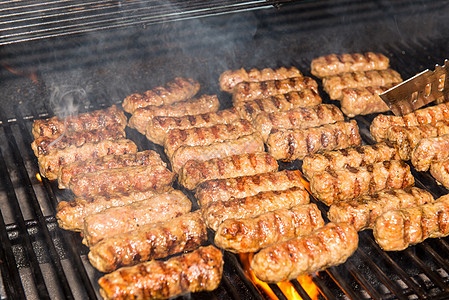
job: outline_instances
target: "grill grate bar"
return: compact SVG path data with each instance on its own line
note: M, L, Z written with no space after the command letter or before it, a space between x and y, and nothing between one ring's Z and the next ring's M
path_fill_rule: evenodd
M364 275L359 272L354 264L349 260L345 263L348 270L359 284L362 286L373 299L381 299L381 295L379 293L365 277Z
M323 275L322 274L318 274L318 275L313 277L313 281L317 286L321 293L325 298L327 300L337 299L336 295L334 293L328 286L328 282L322 278L319 277ZM328 274L324 272L322 272L325 274Z
M350 286L349 281L347 278L342 278L347 276L342 276L341 271L343 268L342 266L336 266L338 267L333 267L326 269L326 271L333 280L350 299L358 299L361 297L358 297L352 287Z
M293 279L295 280L291 280L291 282L295 289L301 297L304 300L311 300L310 296L308 294L301 285L298 281L299 280Z
M431 246L426 243L422 243L418 245L418 246L422 248L429 253L432 258L438 263L438 265L445 269L445 270L449 275L449 263L438 254Z

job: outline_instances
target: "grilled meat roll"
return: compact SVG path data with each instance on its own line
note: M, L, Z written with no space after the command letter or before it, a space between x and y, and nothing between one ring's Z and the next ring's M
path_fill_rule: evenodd
M374 118L370 126L370 132L374 139L377 141L385 140L388 129L393 126L414 126L437 122L438 121L449 119L449 103L443 103L438 105L419 109L411 113L407 114L403 116L383 115L379 115Z
M164 143L164 150L170 160L172 157L174 152L181 146L204 146L219 142L223 142L227 140L236 139L240 137L254 133L255 129L249 121L242 119L238 119L237 121L226 124L218 124L207 127L196 127L185 129L173 129L169 131Z
M48 154L40 156L38 160L40 172L41 175L51 180L57 179L60 167L79 161L101 157L107 155L119 155L135 153L137 152L137 147L135 143L128 139L118 139L113 141L105 140L95 143L91 142L85 143L82 146L78 147L74 145L61 149L57 149L51 150Z
M128 123L129 127L134 128L142 134L146 134L146 127L149 120L157 116L163 116L178 117L186 115L193 115L214 112L218 111L220 104L217 95L204 95L194 99L188 99L188 100L160 106L151 105L136 109L133 113Z
M393 144L385 142L372 145L365 145L354 147L337 150L325 151L318 153L310 154L304 157L302 164L302 171L305 177L310 180L311 176L315 173L328 170L363 166L383 161L396 160L400 158L397 150Z
M318 87L317 82L313 79L309 77L296 77L280 80L272 80L256 82L242 82L238 84L234 87L233 96L233 102L234 106L238 106L244 102L260 98L267 97L279 94L284 94L295 91L299 91L308 88L317 91Z
M361 145L361 138L359 132L358 125L354 119L348 122L340 121L333 124L328 124L317 127L302 129L274 129L268 137L266 144L269 153L277 160L292 161L296 159L303 159L306 155L315 153L319 151L334 150L357 146Z
M295 67L282 67L275 69L268 68L262 69L252 69L248 71L242 68L237 70L229 70L225 71L220 75L219 79L220 89L227 92L232 92L235 86L236 85L241 82L255 82L271 80L280 80L295 77L303 77L302 73Z
M310 187L312 194L322 202L329 206L334 203L341 201L347 201L365 195L372 194L385 189L396 189L405 188L414 184L414 178L410 171L410 167L405 162L397 160L386 161L369 165L362 167L323 171L323 172L313 174L310 181Z
M102 170L96 172L79 174L73 177L69 183L69 187L76 196L81 197L91 197L97 195L109 195L120 192L125 193L131 191L144 191L150 189L160 189L171 185L175 179L175 174L169 170L163 165L140 165L138 166L133 166L118 168Z
M284 170L285 171L263 173L249 176L244 176L232 178L211 180L201 183L196 190L195 195L202 207L211 202L218 201L227 201L232 197L237 198L241 198L257 194L266 191L285 190L294 187L299 187L304 188L300 174L294 171Z
M365 115L375 113L379 113L389 111L390 109L386 103L381 99L379 95L388 90L392 85L388 86L370 86L366 87L346 88L342 89L342 97L340 103L342 112L349 117L354 117L357 115Z
M241 117L250 121L251 122L256 118L259 113L263 112L270 113L280 111L286 111L294 108L314 106L320 104L322 100L318 92L314 89L307 88L303 90L276 95L264 98L260 98L244 102L235 107L241 116Z
M440 161L434 162L431 163L430 170L431 175L441 184L448 189L449 189L449 159L448 159Z
M316 106L301 108L297 108L286 111L269 113L263 112L259 113L253 122L255 128L262 136L265 142L267 140L269 135L273 129L304 129L337 122L340 121L344 121L344 116L337 106L330 104L320 104Z
M146 137L151 141L157 144L163 145L166 138L170 130L177 129L186 129L196 127L207 127L219 124L228 124L237 121L240 117L238 112L233 108L229 109L223 110L217 112L195 115L190 115L178 117L158 116L153 118L148 122L146 130Z
M182 101L191 98L199 91L200 85L196 80L189 78L177 77L170 81L163 86L158 86L141 94L135 93L130 95L125 98L122 104L125 111L132 114L139 108L151 105L156 106L160 106Z
M441 197L434 202L425 204L418 206L389 211L384 213L376 219L373 228L373 232L376 242L386 251L400 251L405 249L410 245L414 245L423 241L428 238L438 238L447 236L449 233L449 196L446 195Z
M151 198L159 193L168 192L173 189L170 187L165 187L167 188L158 191L152 190L148 190L141 192L132 191L124 194L120 193L108 196L97 196L90 198L82 198L78 197L70 201L62 201L58 203L56 216L59 227L68 230L77 231L81 231L84 225L84 219L88 216L105 210L112 207L117 207Z
M360 53L332 54L313 59L311 63L311 72L314 76L321 77L336 75L340 73L373 70L381 70L389 68L389 60L384 54L369 52L364 53Z
M255 217L240 219L227 219L219 226L216 232L214 241L217 247L236 253L240 253L255 252L268 246L282 242L292 238L308 234L318 228L324 226L324 221L316 204L307 204L293 207L289 209L281 209L265 213Z
M265 282L274 283L284 280L296 279L299 275L317 272L326 268L344 263L355 251L358 246L358 234L354 227L346 223L328 223L323 227L316 230L305 236L293 238L284 242L265 248L255 254L251 262L251 267L257 277Z
M239 219L255 217L264 213L280 209L288 209L298 205L307 204L310 202L309 194L303 186L293 187L285 190L260 192L258 194L242 198L232 198L226 201L219 201L211 202L202 208L203 216L207 226L215 231L217 230L219 225L228 219Z
M68 188L71 178L79 174L96 172L102 170L132 166L149 165L161 165L166 166L157 152L150 150L146 150L144 151L131 154L117 155L107 155L102 157L90 159L83 161L78 161L61 167L58 173L58 185L60 189Z
M328 218L333 222L346 222L355 227L355 229L359 231L372 228L375 220L383 213L387 211L422 205L434 201L433 197L428 191L414 187L404 189L396 189L378 192L372 195L366 195L350 201L342 201L331 205L328 214Z
M175 218L188 212L191 210L191 201L180 191L174 190L170 192L156 195L148 199L132 203L122 206L109 208L98 213L90 215L85 218L82 234L84 238L83 241L86 245L91 246L97 243L101 240L118 234L135 230L146 224L155 223Z
M162 299L167 299L192 292L207 291L211 291L217 288L220 283L223 271L223 261L222 252L213 246L206 246L185 254L171 258L166 261L158 261L154 260L130 267L125 267L106 275L99 279L100 291L101 296L105 299L133 299L137 300Z
M265 152L259 152L257 153L241 154L212 159L205 161L190 160L182 167L179 173L178 182L183 186L191 190L193 189L202 182L213 179L219 179L253 175L261 173L278 171L278 163L272 156Z
M234 140L229 140L205 146L181 146L175 151L171 159L171 165L174 172L178 173L183 166L190 160L203 161L209 160L215 158L223 158L229 156L244 154L255 153L264 151L264 142L258 133L254 133Z
M77 131L66 134L50 136L41 136L35 139L31 144L34 153L37 157L48 154L51 150L58 149L63 149L73 145L74 146L79 147L88 142L94 143L106 140L113 140L126 138L125 129L117 124L115 124L108 127L104 127L88 131Z
M411 154L411 161L416 170L421 171L426 171L429 169L432 162L441 161L445 160L449 158L449 134L437 137L425 138L419 141L415 148L413 150Z
M406 160L410 160L412 151L422 139L427 138L441 136L449 133L449 120L443 120L443 121L415 126L394 126L390 127L387 131L386 139L398 145L398 151L401 159Z
M119 109L114 105L111 107L86 113L82 113L77 115L65 118L54 117L46 119L36 120L33 122L32 129L32 133L35 139L41 136L50 136L66 134L76 131L89 131L116 125L120 126L121 128L125 128L127 124L127 119L123 111Z
M329 95L332 100L341 100L343 94L342 91L345 88L351 88L373 86L385 86L390 84L394 84L402 82L402 79L399 73L394 70L390 69L384 70L375 70L351 72L343 73L323 78L323 88Z
M205 223L202 219L200 211L194 211L166 221L157 223L144 225L133 231L115 235L103 240L91 247L88 256L89 260L94 267L102 272L111 272L119 267L135 265L139 263L154 259L163 258L182 252L195 250L207 241L207 231Z

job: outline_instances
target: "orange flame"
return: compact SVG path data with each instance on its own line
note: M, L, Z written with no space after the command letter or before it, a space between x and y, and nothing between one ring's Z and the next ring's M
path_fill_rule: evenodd
M2 63L2 66L10 72L14 74L22 77L29 78L34 84L39 85L39 81L36 72L23 72L13 69L10 65L6 63Z
M40 174L41 173L36 173L36 178L41 182L42 182L42 178Z
M254 254L255 253L240 253L239 256L240 256L240 260L243 266L243 268L246 274L255 287L262 293L267 295L270 299L274 300L278 300L277 296L274 293L267 283L264 282L257 278L254 273L251 269L250 266L250 262Z

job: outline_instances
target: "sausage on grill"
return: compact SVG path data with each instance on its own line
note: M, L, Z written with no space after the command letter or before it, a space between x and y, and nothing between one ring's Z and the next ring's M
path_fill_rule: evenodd
M77 131L89 131L111 126L118 125L122 128L125 128L127 124L127 119L123 111L119 109L114 105L111 107L86 113L82 113L77 115L65 118L54 117L46 119L36 120L33 122L32 131L33 135L36 139L41 136L51 136L65 134Z
M384 54L369 52L364 53L358 53L332 54L319 57L312 60L311 65L311 73L318 77L323 77L335 75L340 73L349 72L373 70L381 70L389 68L389 60Z
M191 201L180 191L175 190L168 193L156 195L151 198L122 206L109 208L103 211L86 217L84 223L84 227L82 231L83 238L83 243L89 246L96 244L101 240L118 234L135 230L146 224L155 223L175 218L188 212L191 210Z
M376 241L384 251L400 251L405 249L410 245L414 245L423 241L428 238L438 238L447 236L449 233L449 196L447 195L441 197L434 202L412 207L396 210L386 212L377 218L373 227L373 233Z
M163 145L164 141L170 130L177 129L186 129L196 127L207 127L219 124L228 124L236 121L241 118L235 108L223 110L217 112L195 115L190 115L178 117L158 116L151 119L148 123L146 129L146 137L151 141L157 144Z
M118 139L113 141L105 140L94 143L90 142L86 143L79 147L74 145L61 149L57 149L51 150L48 154L40 156L38 160L40 172L42 176L48 178L49 180L53 180L57 179L60 167L79 161L101 157L107 155L120 155L133 153L137 153L137 145L132 141L128 139Z
M228 92L232 92L235 86L236 85L241 82L254 82L272 80L280 80L295 77L299 77L303 76L301 72L295 67L281 67L276 69L267 68L263 69L252 69L248 71L242 68L237 70L228 70L222 73L219 78L219 82L221 90Z
M183 186L191 190L195 188L200 183L208 180L253 175L261 173L278 171L278 163L272 156L265 152L259 152L257 153L241 154L212 159L206 161L190 160L182 167L179 173L178 182Z
M299 91L308 88L317 91L318 87L317 82L313 79L309 77L296 77L280 80L274 80L255 82L242 82L236 85L233 92L233 102L234 106L238 106L244 102L260 98L267 97L279 94L284 94L295 91Z
M159 191L151 190L140 192L133 191L128 193L121 194L123 193L107 196L98 196L90 198L82 198L78 197L70 201L62 201L58 203L56 216L59 227L68 230L77 231L81 231L83 227L85 217L105 210L112 207L117 207L151 198L158 193L169 192L172 188L168 186L167 188Z
M123 107L126 112L133 114L136 109L150 105L159 106L182 101L191 98L199 91L200 85L196 80L189 78L176 77L164 86L158 86L141 94L135 93L130 95L125 98L122 104Z
M166 116L177 117L187 115L194 115L218 111L220 104L216 95L204 95L194 99L190 99L185 101L159 106L152 105L136 109L129 120L129 127L134 128L141 133L145 134L146 127L149 120L157 116Z
M357 146L361 145L361 139L357 123L354 119L348 122L340 121L333 124L328 124L316 127L305 129L274 129L269 136L266 143L269 153L278 160L291 161L298 159L303 159L306 155L315 153L319 151L334 150Z
M346 88L342 89L342 98L340 102L342 112L349 117L354 117L357 115L365 115L375 113L379 113L389 111L390 109L386 103L381 99L379 95L391 88L391 84L390 86L370 86L366 87Z
M329 95L332 100L341 100L342 96L342 90L345 88L351 88L373 86L386 86L390 84L393 84L402 82L402 79L399 73L391 69L384 70L372 70L366 71L348 72L339 74L323 78L323 88Z
M67 165L61 167L58 174L58 185L60 189L68 188L71 178L79 174L96 172L102 170L132 166L147 165L161 165L166 166L157 152L150 150L147 150L131 154L117 155L107 155L102 157L90 159L84 161L80 161Z
M289 209L281 209L265 213L255 217L240 219L227 219L219 226L216 232L214 241L217 247L236 253L240 253L255 252L261 249L287 240L296 237L308 234L320 227L324 226L324 221L322 217L321 212L315 204L307 204L293 207Z
M407 114L403 116L383 115L379 115L374 118L370 126L370 132L374 139L377 141L385 140L388 129L393 126L414 126L426 124L448 119L449 119L449 103L443 103L438 105L416 110L414 112Z
M419 141L415 148L413 150L411 154L411 161L416 170L421 171L426 171L429 169L432 162L441 161L445 160L449 158L449 134L437 137L425 138Z
M441 184L448 189L449 189L449 159L448 159L440 161L434 162L431 163L430 170L431 175Z
M190 160L204 161L216 158L221 158L234 155L254 153L264 151L264 142L258 133L252 133L254 134L246 135L234 140L229 140L205 146L181 146L175 151L171 159L171 165L174 172L178 173L183 166Z
M384 142L372 145L365 145L354 147L337 150L325 151L308 155L304 157L302 164L302 171L305 177L310 180L311 176L315 173L328 170L345 168L350 167L357 167L384 161L399 159L398 151L393 144Z
M257 194L266 191L285 190L294 187L299 187L304 188L300 174L296 171L283 170L285 171L263 173L249 176L244 176L233 178L211 180L201 183L196 190L195 195L202 207L211 202L218 201L227 201L231 198L241 198Z
M172 157L174 152L181 146L205 146L217 142L223 142L227 140L236 139L240 137L254 133L255 129L249 121L242 119L236 121L228 124L218 124L208 127L196 127L185 129L173 129L169 131L164 143L164 150L170 160Z
M270 113L280 111L286 111L294 108L314 106L320 104L322 100L318 92L314 89L307 88L303 90L276 95L264 98L260 98L244 102L235 107L241 116L241 117L250 121L251 122L256 118L259 113L263 112Z
M101 296L105 299L133 299L137 300L160 299L166 299L173 298L177 296L194 292L205 291L211 291L217 288L220 283L223 271L223 261L222 252L213 246L201 247L195 251L171 258L166 261L158 261L154 260L130 267L125 267L106 275L99 279L100 291Z
M414 187L404 189L396 189L385 191L381 191L372 195L366 195L350 201L342 201L331 205L328 214L328 218L333 222L346 222L354 226L359 231L372 228L375 220L383 213L387 211L392 210L416 206L417 206L435 201L433 197L428 191Z
M304 129L337 122L338 121L344 121L344 116L337 106L330 104L320 104L314 107L296 108L286 111L269 113L263 112L259 113L253 123L255 128L262 136L265 142L267 140L269 135L273 129Z
M354 227L346 223L328 223L324 227L320 228L305 236L293 238L289 240L266 248L256 253L251 261L251 267L257 277L265 282L274 283L284 280L291 280L297 278L299 275L317 272L326 268L344 263L355 251L358 246L358 234Z
M182 252L194 250L207 241L207 231L205 223L202 219L200 211L196 211L188 213L167 221L151 224L144 225L133 231L115 235L103 240L91 247L88 256L89 260L94 267L102 272L111 272L119 267L135 265L139 263L154 259L163 258Z
M313 174L310 181L310 186L312 194L322 202L329 206L334 203L341 201L347 201L363 195L372 194L379 191L387 189L394 189L405 188L414 184L414 178L411 173L409 165L402 161L398 160L392 161L386 161L362 167L323 171L323 172Z
M131 191L144 191L150 189L160 189L171 185L175 179L175 174L169 170L163 165L143 165L101 170L96 172L79 174L73 177L69 183L69 187L76 196L81 197L91 197L97 195L108 195L120 192L123 193Z

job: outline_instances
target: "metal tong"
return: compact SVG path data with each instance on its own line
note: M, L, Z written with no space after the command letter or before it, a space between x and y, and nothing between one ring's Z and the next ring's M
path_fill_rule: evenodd
M428 69L399 84L379 95L384 102L388 105L392 112L396 115L401 116L414 111L423 106L440 98L444 102L449 101L449 85L448 81L449 77L449 62L446 58L444 66L436 65L434 72Z

